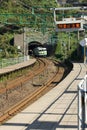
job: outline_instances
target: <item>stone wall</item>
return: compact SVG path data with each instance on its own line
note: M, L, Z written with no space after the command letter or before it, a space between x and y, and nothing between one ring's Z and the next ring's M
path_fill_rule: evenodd
M24 52L24 47L25 49L24 44L24 33L20 34L14 34L14 45L18 47L17 48L21 50L23 54Z

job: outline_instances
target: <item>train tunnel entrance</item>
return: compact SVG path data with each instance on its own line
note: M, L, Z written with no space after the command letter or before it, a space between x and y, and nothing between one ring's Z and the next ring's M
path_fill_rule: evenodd
M41 44L41 43L37 41L33 41L29 43L28 46L28 55L33 55L33 52L34 48L39 47L43 47L45 46Z
M54 47L52 44L43 43L45 44L43 44L37 41L33 41L29 43L28 44L28 55L34 56L34 52L33 54L35 48L40 47L46 48L47 52L47 56L50 56L54 54L56 46L56 43Z

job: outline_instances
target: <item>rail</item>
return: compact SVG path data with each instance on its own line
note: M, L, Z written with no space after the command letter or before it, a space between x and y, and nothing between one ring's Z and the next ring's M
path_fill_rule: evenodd
M0 118L0 122L2 122L11 116L15 114L15 112L21 111L19 110L24 108L22 107L26 107L24 106L29 103L34 101L35 100L40 96L44 94L42 93L44 93L48 90L54 87L53 81L56 82L55 78L58 77L58 74L60 75L62 74L61 69L58 69L58 73L57 72L53 75L55 76L53 77L48 81L46 82L48 83L46 83L40 87L39 87L34 91L30 94L29 94L24 98L13 106L9 108L7 109L9 110L5 110L4 113L3 112ZM44 60L39 59L41 65L39 65L39 70L38 70L35 72L30 74L30 77L29 74L27 78L26 76L26 78L21 80L20 78L20 81L22 82L18 82L18 84L14 86L15 85L11 86L7 86L6 89L2 90L1 89L1 93L6 93L6 90L10 92L9 90L11 90L11 88L22 85L23 83L24 85L24 82L33 76L36 75L40 74L41 72L42 71L48 67L49 62L47 59L46 62L44 58ZM51 85L49 89L49 87L50 83ZM57 81L58 83L58 78ZM8 99L8 96L7 97Z

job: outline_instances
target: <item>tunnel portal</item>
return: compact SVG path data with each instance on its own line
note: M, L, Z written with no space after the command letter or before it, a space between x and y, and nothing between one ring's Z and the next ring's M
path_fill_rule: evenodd
M28 44L28 55L33 55L33 49L37 47L43 47L45 46L41 44L41 43L37 41L33 41L29 43Z

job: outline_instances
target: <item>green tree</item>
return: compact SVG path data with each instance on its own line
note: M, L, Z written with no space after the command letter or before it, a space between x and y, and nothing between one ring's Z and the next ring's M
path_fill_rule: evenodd
M0 35L0 49L4 50L3 51L3 57L9 57L9 54L7 50L9 46L9 42L7 34L3 35Z
M1 57L3 58L7 58L13 55L14 57L14 54L17 54L17 50L16 47L10 45L10 39L11 39L9 34L5 33L4 35L0 35L0 49L2 50L2 54Z

